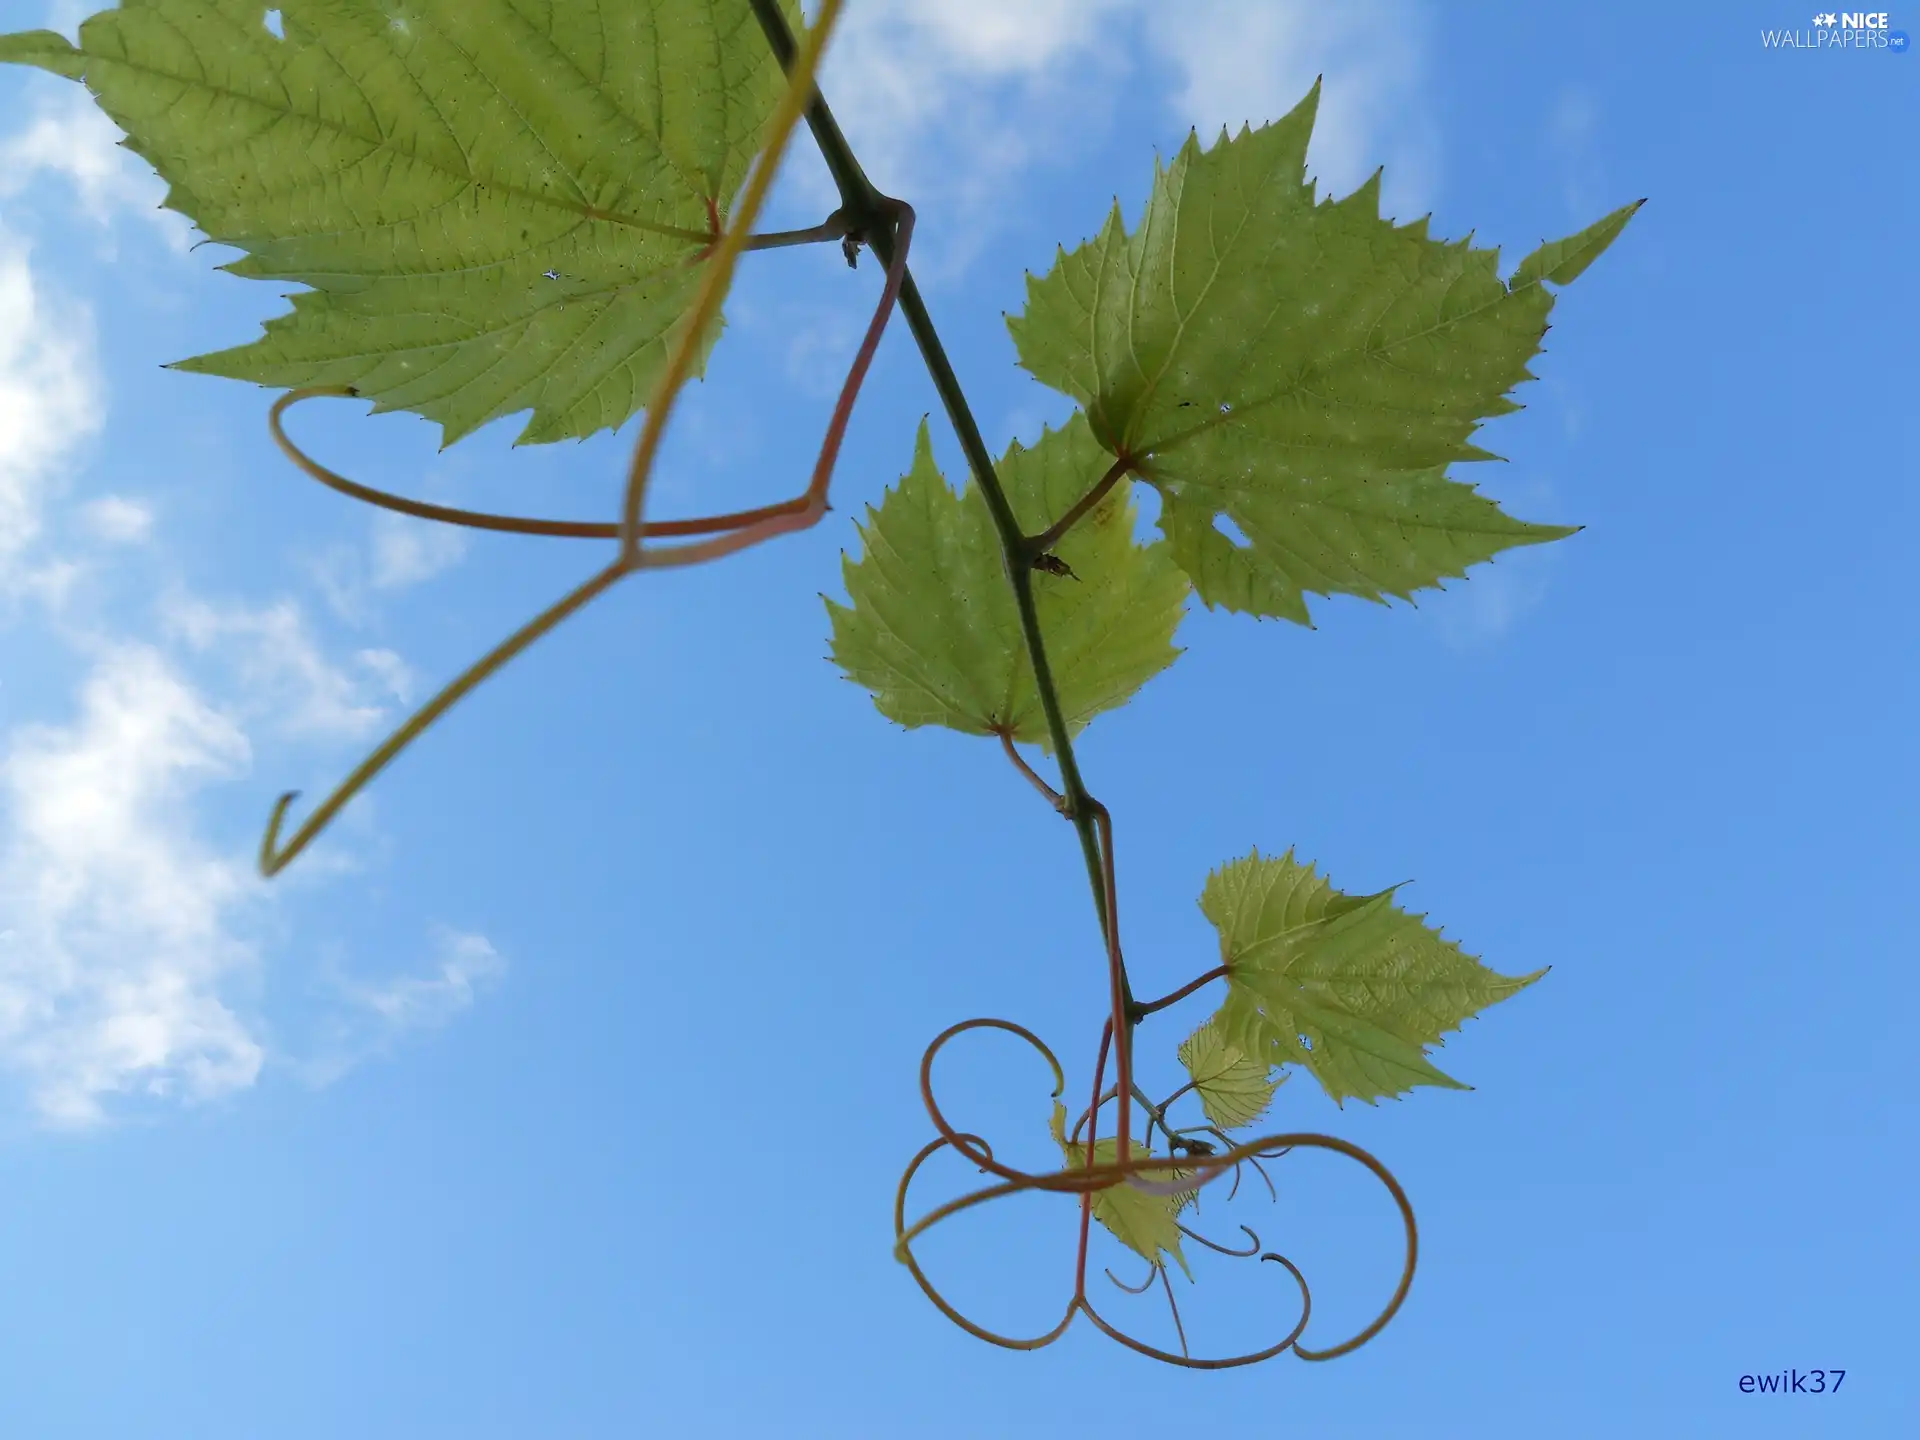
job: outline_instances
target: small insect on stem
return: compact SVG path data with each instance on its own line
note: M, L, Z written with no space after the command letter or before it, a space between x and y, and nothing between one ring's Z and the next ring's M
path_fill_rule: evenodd
M1078 582L1080 578L1064 560L1051 553L1042 553L1034 557L1032 561L1033 568L1053 575L1073 579Z

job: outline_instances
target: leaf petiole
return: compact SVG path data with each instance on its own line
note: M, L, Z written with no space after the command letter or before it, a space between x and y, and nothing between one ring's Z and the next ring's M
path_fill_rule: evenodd
M1201 988L1215 980L1225 978L1229 973L1229 966L1223 964L1205 973L1165 996L1151 1002L1134 1004L1130 1009L1130 1019L1135 1023L1186 998Z
M1098 482L1058 520L1040 535L1023 538L1022 547L1033 559L1037 568L1045 568L1037 564L1071 529L1082 517L1098 505L1121 479L1131 472L1136 462L1132 456L1122 456L1114 461Z

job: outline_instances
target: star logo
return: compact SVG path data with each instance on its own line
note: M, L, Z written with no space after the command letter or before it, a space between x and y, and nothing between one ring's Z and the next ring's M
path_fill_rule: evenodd
M1837 15L1833 12L1827 12L1819 17L1818 23L1825 27L1831 27L1837 25Z

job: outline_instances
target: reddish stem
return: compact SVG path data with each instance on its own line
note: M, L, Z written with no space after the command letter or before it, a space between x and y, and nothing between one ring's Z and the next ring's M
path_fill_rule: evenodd
M1094 1162L1100 1100L1108 1051L1114 1034L1113 1026L1110 1019L1104 1028L1099 1046L1093 1089L1092 1108L1089 1115L1086 1157L1086 1166L1091 1167ZM1075 1302L1084 1301L1093 1190L1082 1194L1080 1226L1075 1276Z
M1183 1358L1191 1358L1183 1324L1178 1309L1176 1301L1165 1266L1162 1264L1158 1266L1162 1283L1179 1338Z
M1223 964L1191 981L1177 990L1157 1000L1144 1004L1136 1004L1131 1013L1135 1023L1146 1016L1173 1005L1208 984L1229 974L1229 967Z
M822 444L821 450L804 501L810 506L817 502L822 510L835 463L854 404L901 291L916 215L908 203L895 201L897 220L894 239L894 251L875 312L846 380Z
M1117 1159L1124 1163L1130 1156L1130 1125L1132 1080L1131 1061L1131 1023L1128 1010L1129 994L1120 941L1115 859L1111 816L1104 805L1088 797L1099 833L1102 856L1111 1013L1108 1025L1116 1041L1116 1087L1118 1091Z
M1084 515L1100 503L1112 489L1132 468L1135 462L1132 456L1117 457L1103 477L1055 523L1039 535L1027 538L1026 543L1029 555L1039 556L1052 549Z
M1025 761L1016 748L1011 733L1003 729L995 732L1000 740L1006 754L1016 768L1050 803L1056 811L1064 814L1064 797L1056 791Z
M789 500L726 514L677 520L644 522L638 529L643 538L685 538L744 530L796 515L815 520L827 510L826 495L851 413L900 292L914 220L912 208L901 202L894 257L872 319L840 393L805 493ZM623 531L619 523L553 520L492 514L408 499L351 480L318 464L286 436L280 417L292 405L316 397L356 398L353 387L313 387L289 391L275 402L269 414L270 431L279 447L304 473L337 492L374 506L425 520L490 531L557 538L618 539ZM710 215L718 228L717 211L709 200ZM782 533L799 527L774 527Z
M312 398L358 398L353 387L311 387L292 390L277 399L269 412L270 431L278 447L304 473L334 491L376 507L430 521L489 531L558 538L607 539L619 537L619 523L538 519L467 510L406 498L348 479L319 464L298 447L286 434L281 418L290 406ZM804 508L804 500L793 500L774 505L723 515L682 520L648 522L641 527L646 537L686 537L739 529Z

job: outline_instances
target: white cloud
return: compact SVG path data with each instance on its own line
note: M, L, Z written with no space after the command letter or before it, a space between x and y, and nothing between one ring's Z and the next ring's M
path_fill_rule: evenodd
M47 502L55 492L66 461L77 446L100 427L103 408L102 388L95 364L91 315L83 305L55 305L34 281L27 245L0 227L0 591L15 590L33 578L18 568L24 554L42 530Z
M459 528L383 511L373 517L369 582L375 589L388 590L405 588L430 579L458 562L466 553L467 537Z
M333 971L331 990L342 1005L322 1028L322 1039L314 1058L293 1062L293 1068L312 1084L326 1086L362 1063L387 1053L407 1034L441 1028L469 1009L504 976L508 964L485 935L442 927L435 927L435 960L425 974L393 976L379 981L358 979Z
M233 994L260 987L264 971L261 944L275 896L253 877L248 857L222 854L201 840L194 818L203 792L251 771L253 750L239 723L199 691L153 646L122 643L104 647L81 689L78 716L67 724L18 727L0 758L0 1070L19 1078L39 1119L60 1128L84 1128L105 1122L115 1096L202 1103L254 1085L269 1057L259 1027L236 1008ZM314 1062L280 1056L296 1072L323 1082L388 1049L407 1033L444 1026L472 1005L505 974L505 961L483 934L442 928L436 932L435 960L424 973L335 982L317 1017L285 1027L325 1035L325 1059ZM359 658L374 670L400 664L392 652L364 651Z
M1424 11L1410 0L1344 0L1338 5L1297 0L1189 0L1177 7L1155 7L1147 26L1155 49L1172 62L1178 79L1171 99L1174 112L1210 144L1223 125L1236 134L1243 123L1257 126L1286 114L1304 97L1319 74L1325 77L1308 164L1324 190L1347 194L1384 163L1383 210L1405 220L1425 212L1436 187L1438 152L1424 100Z
M144 541L150 534L154 518L152 507L146 502L122 496L109 495L99 497L84 504L80 511L81 524L97 539L116 544L132 544Z
M399 976L380 982L342 981L342 993L357 1008L377 1018L382 1025L394 1031L438 1027L473 1005L479 993L497 983L506 970L506 961L484 935L441 928L436 935L437 963L429 974L422 976Z
M334 613L351 624L365 624L374 614L373 597L382 592L393 592L426 582L457 564L467 553L468 537L462 529L379 510L371 518L367 546L340 544L329 547L311 562L310 575Z
M262 1047L221 997L222 984L254 964L253 951L233 930L250 890L240 866L209 851L197 838L182 803L194 787L243 772L251 759L247 739L232 721L211 707L150 646L124 645L104 653L82 687L79 717L68 726L27 726L15 731L0 769L0 926L0 1063L25 1078L37 1113L55 1124L86 1125L103 1119L102 1097L131 1092L196 1102L252 1085L263 1061Z
M231 667L244 714L271 721L281 732L298 738L362 739L385 719L385 711L367 696L368 681L328 662L309 631L299 605L287 598L258 607L237 603L217 605L189 595L175 595L162 605L163 626L169 635ZM393 652L367 650L355 657L358 665L389 691L406 667Z
M394 650L383 648L366 648L356 652L354 658L356 663L387 693L400 703L407 703L417 691L417 677L411 666Z

